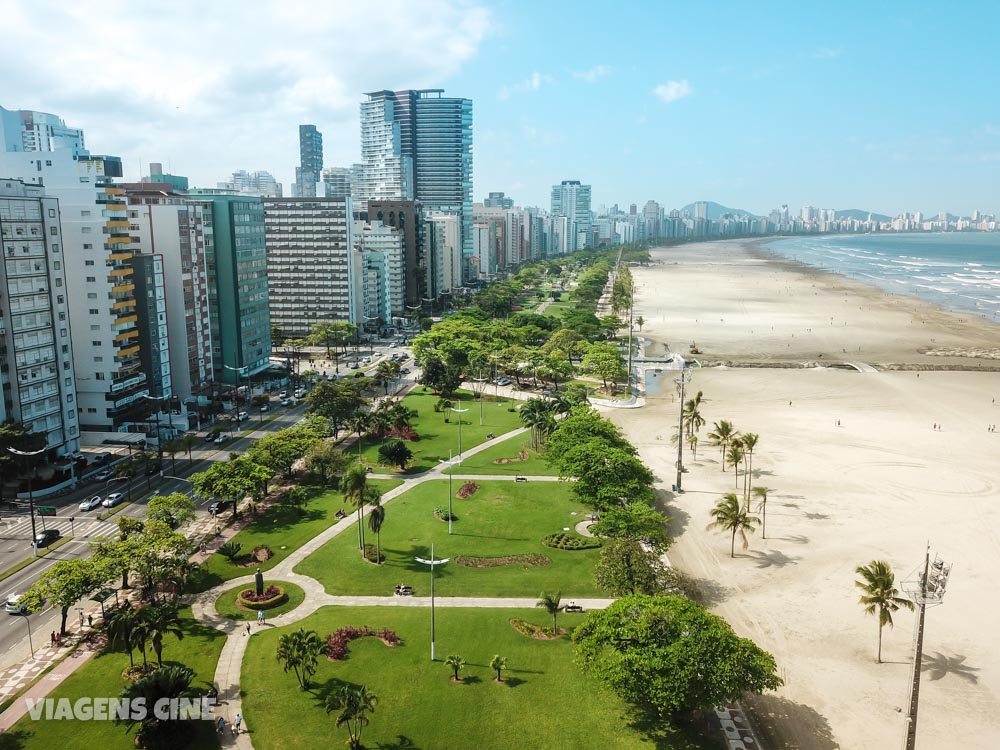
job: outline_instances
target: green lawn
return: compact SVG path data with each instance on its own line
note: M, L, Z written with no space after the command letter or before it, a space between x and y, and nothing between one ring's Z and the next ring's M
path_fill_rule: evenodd
M258 566L265 571L271 569L303 544L336 522L335 513L341 509L350 512L339 492L317 489L301 515L289 506L279 503L270 506L232 539L242 546L242 553L248 554L259 545L268 545L274 554L270 559L257 565L243 566L233 563L218 553L213 554L206 560L193 578L192 591L204 591L225 581L252 574ZM400 480L371 480L372 484L384 492L401 484Z
M223 593L216 601L216 611L221 615L236 620L256 620L258 611L240 608L236 602L238 594L242 591L252 588L252 583L250 586L244 585L234 587ZM289 597L287 602L279 606L266 610L267 618L283 614L301 605L305 598L305 594L302 588L293 583L271 580L265 577L265 586L273 584L282 587Z
M437 466L441 461L459 453L459 417L462 417L462 451L485 442L487 433L502 434L521 426L518 413L508 411L508 402L491 401L488 394L482 405L483 422L480 426L480 405L468 391L460 391L452 400L457 408L470 410L461 414L434 412L434 406L440 397L429 392L424 393L419 389L404 397L403 401L409 408L418 410L418 417L412 422L419 439L406 443L415 456L406 473L418 473ZM373 465L378 464L378 445L365 440L362 446L362 454L366 463ZM399 470L394 467L381 467L380 471L390 472ZM356 445L351 450L356 453L358 449Z
M414 556L429 557L432 542L438 557L474 556L495 557L518 554L544 554L552 560L549 565L533 566L518 564L487 568L472 568L451 562L438 568L435 589L440 596L506 596L537 597L540 591L561 591L565 597L604 596L594 585L592 570L599 556L600 549L566 551L546 547L540 542L544 536L570 528L586 517L587 509L570 499L570 489L564 482L480 482L480 490L468 499L453 499L454 533L449 537L448 524L435 518L434 507L448 508L448 480L426 481L386 505L381 540L386 561L380 567L363 560L358 552L356 529L347 530L301 562L294 571L318 579L330 594L390 595L398 582L412 585L416 595L429 595L428 568L414 560ZM375 538L366 527L366 543L374 543ZM454 481L453 490L457 493L462 482Z
M88 748L106 750L134 748L134 734L125 734L125 725L116 725L111 721L43 720L35 721L28 714L9 730L0 741L0 748L16 748L44 750L55 748ZM200 691L207 690L213 680L217 663L225 638L221 632L192 620L190 609L180 610L184 637L180 641L173 635L165 636L163 653L165 665L184 664L195 671L196 678L192 685ZM105 654L99 653L54 689L48 697L57 700L67 697L71 702L83 697L117 697L126 684L120 674L130 663L126 652L113 652ZM198 722L198 733L194 742L184 746L195 750L218 748L218 740L210 722ZM149 658L156 661L151 652ZM134 657L141 662L141 656Z
M450 473L459 474L531 475L557 476L558 472L551 468L546 460L530 448L530 436L527 432L508 438L485 450L467 458ZM528 460L502 464L493 463L495 460L505 458L518 458L521 450L528 451Z
M326 607L292 627L316 631L322 637L345 625L388 627L401 636L402 644L391 649L372 637L351 641L347 659L333 663L322 656L309 692L302 692L291 672L285 673L274 655L281 628L253 634L244 659L241 681L245 721L257 750L295 750L342 746L348 735L323 708L325 697L345 683L363 685L378 696L378 705L361 738L370 749L481 750L588 748L619 750L656 747L689 750L720 747L708 742L667 735L661 728L654 737L631 727L625 703L599 683L583 675L574 662L572 644L568 637L544 642L515 633L507 621L516 616L544 626L551 623L547 614L538 609L438 609L436 615L436 662L429 661L430 612L427 608L357 607ZM453 683L443 659L453 653L465 659L462 683ZM500 684L487 664L495 653L507 657L509 668ZM561 614L559 625L572 628L585 616Z

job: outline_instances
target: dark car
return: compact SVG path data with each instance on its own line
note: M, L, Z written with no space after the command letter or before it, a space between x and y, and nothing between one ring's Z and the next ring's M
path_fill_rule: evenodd
M162 471L162 464L158 463L152 463L147 467L146 472L146 476L154 476Z
M356 378L360 378L364 376L364 373L362 372L358 372L353 376Z
M56 529L47 529L38 533L35 538L35 543L37 547L47 547L61 537L61 532Z
M233 504L232 501L215 500L209 506L209 513L214 516L224 511Z

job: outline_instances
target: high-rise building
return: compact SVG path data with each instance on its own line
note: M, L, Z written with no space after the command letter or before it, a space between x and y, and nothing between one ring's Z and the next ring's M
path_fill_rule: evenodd
M233 172L228 182L217 183L219 188L262 197L282 197L282 185L268 172L263 170L251 172L244 170L238 170Z
M299 125L300 164L296 169L296 190L294 194L297 197L316 197L316 186L320 181L320 177L323 167L323 154L322 135L315 125Z
M426 297L426 260L424 250L423 213L420 205L413 200L371 200L368 205L367 217L371 221L378 221L389 227L399 230L403 234L404 260L403 264L405 305L412 308L420 305L422 297Z
M83 131L75 128L68 128L63 120L55 115L27 110L7 110L0 106L0 151L11 152L49 152L67 148L73 155L86 154Z
M415 199L421 203L425 211L455 215L459 221L461 249L465 258L472 255L472 103L469 99L445 97L441 89L382 91L367 93L368 100L361 103L361 129L363 176L358 196L360 202L378 199Z
M387 226L377 221L357 222L355 234L355 245L360 257L360 315L357 321L363 326L372 327L377 321L381 325L389 325L400 322L405 316L404 237L400 230Z
M658 203L653 200L648 200L644 206L642 215L643 223L643 229L641 233L644 238L651 239L657 239L660 235L660 221L661 209ZM621 241L627 242L625 239Z
M211 330L213 377L214 382L236 384L240 377L250 377L268 368L271 349L271 329L268 305L267 255L265 247L264 205L261 198L245 195L222 194L211 190L192 190L188 196L191 204L202 208L204 220L204 235Z
M462 285L463 257L461 243L461 231L460 218L452 214L429 214L425 223L427 231L427 281L428 297L435 298L443 294L452 293Z
M324 185L324 196L328 197L341 198L352 197L352 171L350 168L338 167L330 167L322 170L321 178Z
M552 187L551 198L551 214L553 218L564 217L568 219L568 227L569 235L566 241L567 252L572 252L590 246L592 241L591 234L592 215L591 210L591 185L582 185L580 181L568 180Z
M504 192L490 192L482 205L487 208L497 208L508 209L513 208L514 202L512 198L506 197Z
M694 211L695 209L694 217L696 221L709 221L708 210L708 202L704 201L697 201L694 205Z
M351 198L317 198L264 199L264 218L266 226L267 278L271 322L280 329L282 337L299 338L309 335L315 323L343 321L357 324L351 253L354 247Z
M189 181L187 177L165 173L163 171L161 163L150 163L150 175L142 177L141 182L148 183L167 184L172 190L179 191L187 191L189 187Z
M172 395L191 408L187 410L193 416L198 405L207 406L213 381L213 362L208 280L208 266L205 247L204 206L187 202L187 194L173 189L168 183L126 183L130 230L137 241L138 251L145 256L157 253L162 259L162 267ZM153 390L153 396L164 396L165 392ZM161 424L169 424L169 417L165 420L161 417Z
M0 401L0 422L13 421L23 422L29 432L44 435L50 458L78 450L80 436L66 285L65 250L58 199L47 197L41 187L25 185L21 180L3 179L0 183L0 253L4 261L0 268L0 384L5 395Z

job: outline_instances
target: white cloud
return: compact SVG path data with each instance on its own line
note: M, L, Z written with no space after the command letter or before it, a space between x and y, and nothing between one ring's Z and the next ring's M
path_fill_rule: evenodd
M693 90L687 80L678 81L670 80L663 84L659 84L654 88L652 93L663 101L669 103L692 95Z
M288 183L298 159L298 124L314 122L325 135L325 163L345 166L358 155L358 107L366 90L447 87L447 80L474 56L494 25L490 11L476 0L385 0L375 19L367 5L340 0L324 4L301 0L249 4L236 0L220 0L208 11L188 3L138 3L121 0L15 0L5 3L4 36L9 48L34 49L30 66L21 55L0 56L0 80L4 80L1 105L9 109L38 109L62 116L70 126L84 128L90 149L123 156L128 179L138 175L141 161L162 161L200 185L213 185L235 169L267 169ZM83 31L97 18L115 21L96 36ZM473 91L447 90L450 95L473 97Z
M815 50L812 57L819 59L832 59L841 56L843 50L839 49L822 47Z
M594 82L598 79L611 73L611 67L600 64L584 71L575 71L571 74L576 78L588 82Z
M522 92L538 92L543 86L554 85L557 81L550 75L534 71L527 79L519 83L503 87L498 94L498 98L502 100L509 99L512 95Z

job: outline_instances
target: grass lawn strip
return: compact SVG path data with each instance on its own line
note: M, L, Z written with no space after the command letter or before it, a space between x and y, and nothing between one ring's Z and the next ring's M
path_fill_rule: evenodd
M675 736L653 739L630 727L625 703L595 680L586 678L574 662L571 641L565 636L549 642L523 637L507 622L513 615L539 626L551 626L551 618L542 610L448 608L439 610L436 619L436 662L429 660L430 614L427 609L384 607L326 607L290 627L316 631L321 638L344 626L388 627L400 636L402 644L390 649L373 637L353 640L346 660L333 662L321 657L310 691L301 691L292 673L285 673L274 656L279 636L290 629L265 630L250 639L242 670L243 712L256 750L304 750L341 745L348 733L335 727L335 717L323 709L324 698L343 684L364 685L380 699L362 738L366 747L503 750L511 748L596 748L618 750L659 747L683 750L719 747ZM450 682L451 671L442 661L449 654L461 655L466 662L461 683ZM507 658L509 667L498 684L487 664L495 653ZM559 614L558 627L570 629L582 621L583 614Z
M428 569L413 558L429 556L433 542L437 557L500 557L524 554L544 555L553 561L545 567L519 564L488 568L471 568L450 564L437 567L435 593L441 596L492 596L537 597L540 591L562 591L564 598L602 595L593 581L593 569L601 550L561 550L544 547L541 540L549 534L572 528L589 514L585 508L570 499L570 486L558 482L516 483L508 480L480 481L480 489L467 500L454 499L451 506L459 520L453 523L453 534L449 536L448 525L435 518L435 507L448 508L448 480L431 480L422 483L386 504L380 547L387 560L381 567L364 562L357 549L357 528L347 529L297 565L294 572L318 579L328 593L338 595L391 595L397 583L411 584L417 596L429 595ZM365 526L365 544L375 544L375 535ZM452 482L455 493L462 483Z
M547 461L530 448L530 435L526 433L515 435L463 460L461 464L448 471L455 474L503 475L558 476L558 472L550 467ZM493 463L499 459L519 459L521 451L526 451L528 457L526 461L516 460L502 464Z
M5 738L15 741L9 746L25 750L50 750L54 748L94 748L104 750L134 748L134 733L126 735L123 726L110 721L86 721L72 720L34 721L28 713L6 733ZM205 690L211 685L225 637L221 632L193 620L190 609L181 609L180 613L184 635L182 641L169 634L164 639L164 665L183 664L195 671L196 677L192 684L196 689ZM57 700L67 697L72 703L81 698L116 698L125 686L120 674L130 663L126 652L114 652L96 655L53 690L48 697ZM193 744L186 745L191 750L206 750L219 748L217 736L210 722L199 722L199 729ZM141 655L135 653L136 662L141 664ZM148 658L155 664L155 657L151 652Z

